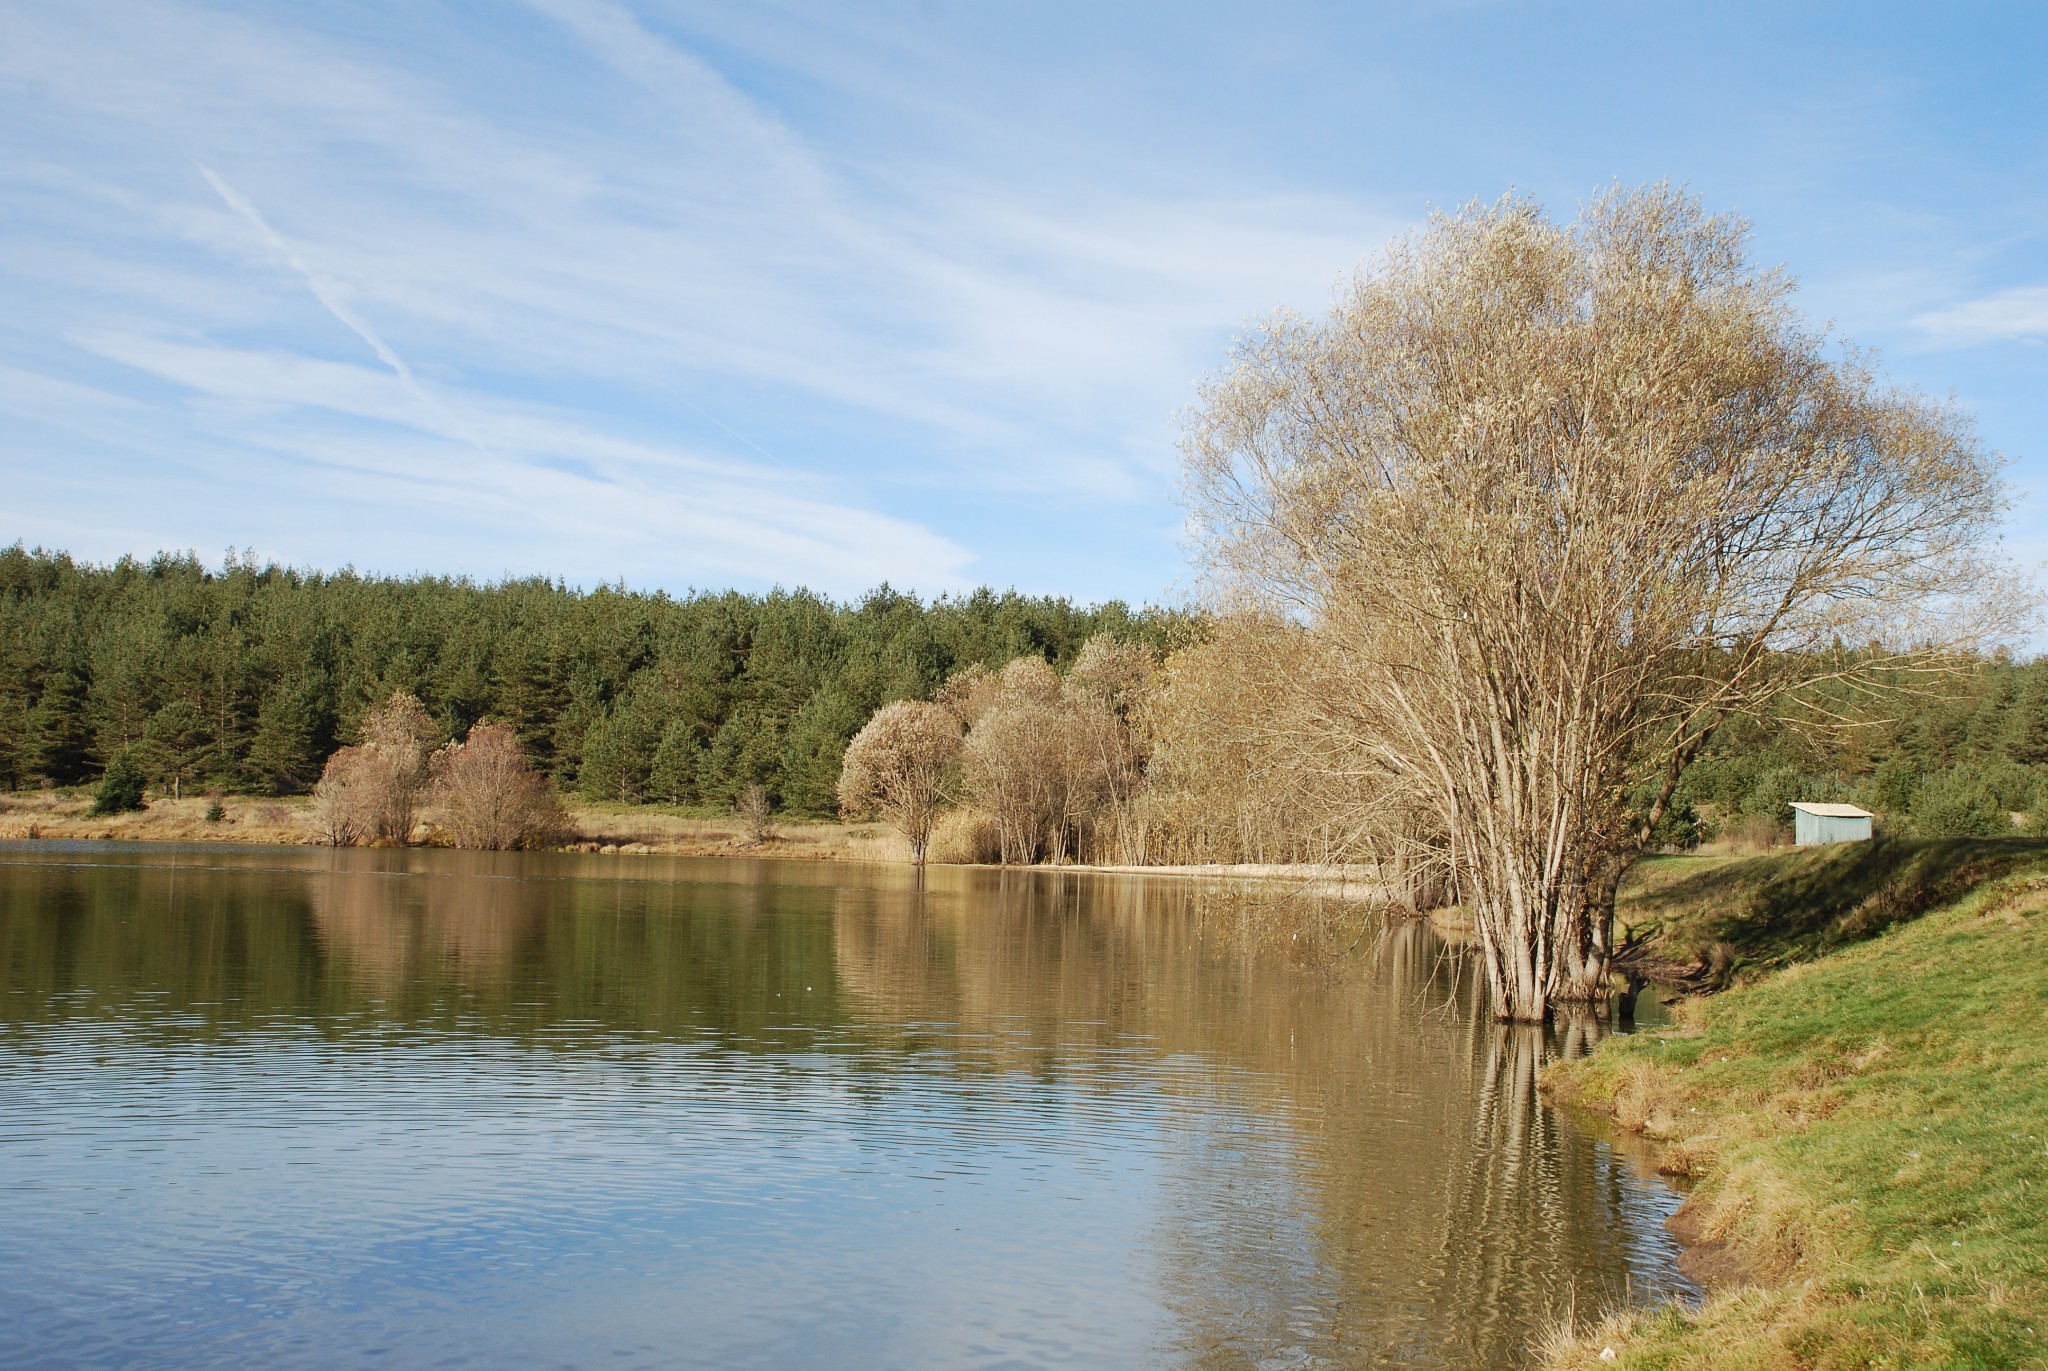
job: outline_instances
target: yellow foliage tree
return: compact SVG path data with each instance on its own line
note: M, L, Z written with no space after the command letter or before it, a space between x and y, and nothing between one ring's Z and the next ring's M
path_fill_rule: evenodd
M1728 718L1787 711L1818 681L1849 678L1873 688L1901 667L1942 669L1987 623L1964 613L1999 576L1984 553L2003 499L1996 466L1963 413L1886 384L1864 358L1805 326L1790 305L1791 282L1747 260L1747 226L1663 186L1604 193L1565 224L1518 198L1437 218L1351 282L1325 320L1280 315L1243 340L1204 389L1183 437L1187 490L1204 559L1222 593L1304 627L1306 648L1280 718L1303 771L1344 777L1357 807L1427 817L1416 852L1443 864L1473 916L1500 1016L1540 1021L1556 1003L1606 995L1615 884L1668 805L1680 774Z

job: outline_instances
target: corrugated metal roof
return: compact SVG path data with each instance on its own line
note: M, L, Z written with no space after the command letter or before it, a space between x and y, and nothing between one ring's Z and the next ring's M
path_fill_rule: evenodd
M1829 817L1874 818L1872 813L1857 806L1846 804L1793 802L1790 807L1816 816Z

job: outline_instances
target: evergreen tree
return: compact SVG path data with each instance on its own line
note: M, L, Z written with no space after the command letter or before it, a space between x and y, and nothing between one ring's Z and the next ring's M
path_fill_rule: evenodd
M495 655L493 714L513 728L524 754L544 771L552 769L555 759L556 727L566 699L558 660L549 643L523 627L514 630Z
M297 675L275 685L265 694L249 749L246 768L257 787L270 794L300 793L310 788L317 779L331 747L324 746L322 712L313 681Z
M815 692L795 717L784 741L779 767L782 802L788 812L811 817L833 817L837 811L841 764L849 742L867 719L840 691L826 686Z
M1929 778L1916 792L1912 812L1913 832L1924 837L2009 836L2014 830L2009 814L1980 778L1962 769Z
M1870 805L1877 812L1888 817L1903 820L1910 815L1914 798L1921 781L1920 772L1903 760L1887 760L1877 768L1867 789Z
M131 618L96 639L92 656L89 705L100 755L112 757L140 743L162 686L161 673L153 659L153 637L148 624Z
M704 800L727 809L735 808L751 786L758 786L765 790L772 805L781 804L780 773L781 736L775 720L752 706L740 706L716 733L701 760L697 783L698 792Z
M2028 767L2048 766L2048 670L2037 668L2025 672L2023 682L2015 693L2010 717L2004 729L2003 750L2011 760Z
M95 791L90 814L103 815L146 809L144 797L145 775L128 752L122 751L110 763Z
M89 776L93 751L86 681L67 666L46 677L39 697L27 715L24 728L23 769L28 775L61 784L79 783Z
M650 778L661 736L661 722L640 699L629 696L601 715L580 741L579 789L592 798L624 803L637 803L648 797Z
M146 731L144 748L151 769L173 796L181 796L184 783L202 776L212 750L205 715L187 699L174 699L152 716Z
M688 720L677 718L668 723L657 746L650 769L648 787L651 798L673 805L690 802L698 798L698 777L705 766L705 749L699 733Z

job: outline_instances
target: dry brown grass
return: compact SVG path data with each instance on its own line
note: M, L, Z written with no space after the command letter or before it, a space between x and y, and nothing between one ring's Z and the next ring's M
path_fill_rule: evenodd
M998 862L1001 857L1001 834L994 818L978 809L961 808L942 812L934 825L929 855L932 862L946 864L984 864Z
M210 823L204 817L213 797L197 794L178 800L152 796L146 810L109 816L90 816L90 794L83 789L0 792L0 840L104 840L323 845L309 797L223 796L224 820ZM737 819L691 817L654 807L587 805L569 808L565 845L579 850L680 855L744 855L777 858L874 862L909 862L908 846L900 836L881 824L777 821L772 838L751 842Z
M583 805L570 807L569 818L574 835L570 845L585 851L650 852L685 855L746 855L763 857L870 862L910 862L909 845L902 835L884 824L777 819L771 837L751 839L743 822L735 817L695 817L652 806Z
M1791 847L1790 834L1781 823L1766 817L1730 818L1721 826L1716 836L1698 847L1697 856L1753 856Z
M90 815L91 796L84 789L73 789L0 793L0 840L66 840L99 839L170 842L227 842L294 845L318 843L307 797L280 798L221 796L224 818L214 823L204 817L214 798L197 793L180 799L153 797L145 810L112 815Z

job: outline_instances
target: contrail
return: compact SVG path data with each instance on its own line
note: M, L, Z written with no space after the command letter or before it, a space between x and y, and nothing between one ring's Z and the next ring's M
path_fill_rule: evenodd
M356 334L397 377L408 392L446 425L450 434L493 460L503 459L471 431L469 425L439 403L418 381L409 365L374 329L348 306L339 284L322 276L310 266L284 237L271 226L254 205L205 164L195 165L226 205L254 228L270 249L301 275L313 295L335 318Z
M199 163L198 169L227 206L251 225L274 252L302 276L311 292L334 317L359 336L382 362L395 372L416 398L431 404L407 363L372 327L349 308L336 284L322 277L302 258L285 238L270 226L256 207L209 167Z

